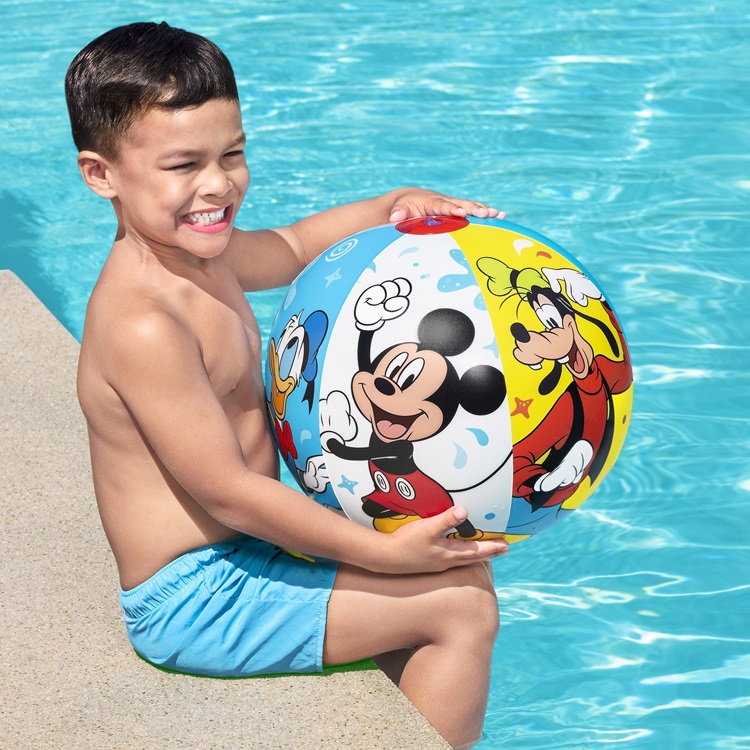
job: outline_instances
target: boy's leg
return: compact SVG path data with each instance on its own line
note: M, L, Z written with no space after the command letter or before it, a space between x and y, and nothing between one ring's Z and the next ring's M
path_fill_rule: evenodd
M383 654L373 655L372 659L377 665L396 685L400 684L401 678L406 664L413 653L413 649L402 649L395 651L387 652Z
M404 668L414 649L401 649L373 656L372 658L381 670L397 685L399 685ZM494 584L494 573L491 562L484 562L486 568L491 582Z
M455 747L479 740L486 708L492 652L499 622L497 602L490 575L483 564L454 568L439 574L385 575L341 564L329 603L323 663L337 664L382 654L398 674L402 665L399 687L440 733Z

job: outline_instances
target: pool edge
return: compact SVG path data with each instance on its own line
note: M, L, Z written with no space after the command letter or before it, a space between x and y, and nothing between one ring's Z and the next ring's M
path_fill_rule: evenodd
M73 748L209 747L387 749L444 750L448 745L379 670L243 681L204 680L159 672L135 657L126 640L118 604L116 567L98 521L91 482L85 424L77 404L74 383L79 344L13 272L0 271L0 381L3 385L3 408L0 414L2 469L0 556L2 660L0 679L9 688L0 706L0 726L9 746L19 749L58 746Z

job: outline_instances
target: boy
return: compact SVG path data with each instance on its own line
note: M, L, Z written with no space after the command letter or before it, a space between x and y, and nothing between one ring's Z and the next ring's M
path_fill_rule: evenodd
M78 384L80 402L88 422L95 489L103 526L117 563L128 635L137 651L153 663L189 673L234 675L314 670L375 655L421 712L455 747L475 742L481 734L498 613L487 560L508 550L505 542L448 540L443 535L466 517L461 506L386 535L353 523L278 482L278 459L268 426L262 377L259 328L243 292L288 285L307 263L340 238L369 226L426 214L496 216L499 212L481 204L411 188L323 212L281 229L243 232L232 225L249 183L237 89L230 63L209 40L163 24L142 23L114 29L93 41L76 56L66 76L66 93L81 174L90 189L112 202L119 223L116 238L89 302L81 347ZM287 547L317 558L313 564L280 551Z

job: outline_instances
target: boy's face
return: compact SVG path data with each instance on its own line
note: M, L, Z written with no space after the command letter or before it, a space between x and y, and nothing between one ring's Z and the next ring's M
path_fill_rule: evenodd
M250 179L244 153L245 139L238 102L216 98L196 107L173 111L154 108L138 118L122 137L117 157L110 162L109 181L115 193L114 201L125 237L158 252L181 253L185 251L199 258L214 258L224 250L231 234L233 223L248 187Z

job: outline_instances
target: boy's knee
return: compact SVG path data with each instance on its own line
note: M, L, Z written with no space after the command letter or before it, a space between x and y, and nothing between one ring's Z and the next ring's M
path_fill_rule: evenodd
M469 631L481 639L494 641L499 628L499 610L494 586L486 568L481 564L452 569L448 573L451 580L446 582L448 584L443 591L445 611L452 613L455 627Z

